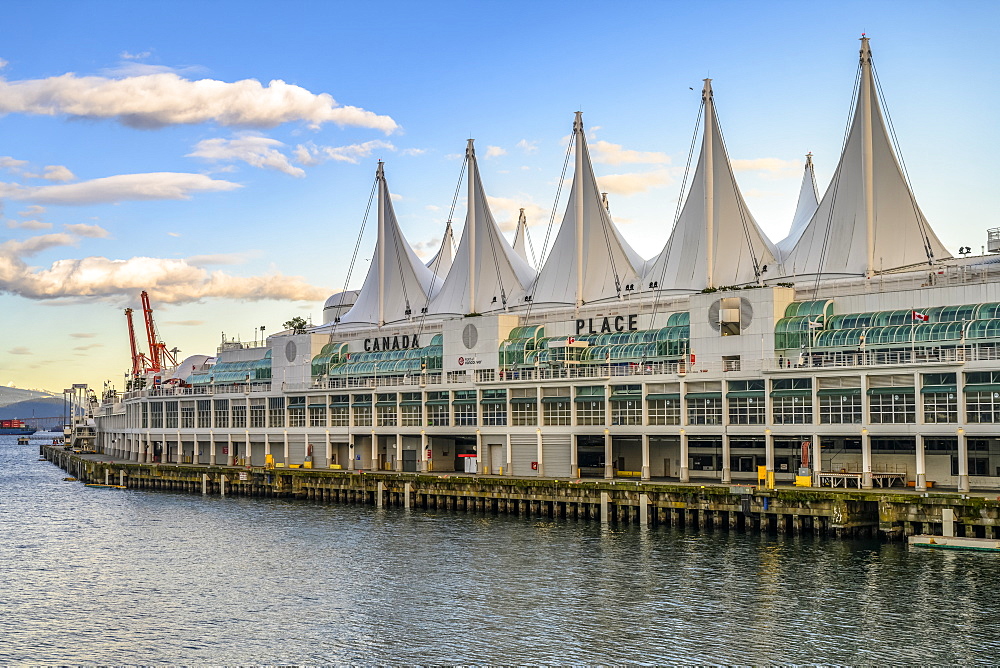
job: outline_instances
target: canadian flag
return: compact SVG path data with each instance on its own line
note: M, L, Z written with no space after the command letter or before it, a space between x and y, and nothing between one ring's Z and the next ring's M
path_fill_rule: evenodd
M914 310L912 313L912 319L916 321L927 322L929 321L929 315Z

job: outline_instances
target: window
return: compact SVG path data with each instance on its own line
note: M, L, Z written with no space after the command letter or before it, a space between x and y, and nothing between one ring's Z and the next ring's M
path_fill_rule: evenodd
M577 424L582 425L598 425L603 426L606 421L606 412L605 403L603 397L599 398L583 397L578 396L576 400L577 420Z
M178 426L178 401L168 401L164 403L165 409L165 428L172 429L170 428L176 429Z
M681 403L679 395L675 398L654 398L655 394L647 396L647 412L649 425L680 425Z
M215 427L220 428L229 428L229 400L225 399L214 399Z
M967 422L972 423L995 423L1000 422L1000 392L982 391L968 392L965 395Z
M957 397L957 392L953 391L948 393L926 393L922 394L924 418L925 422L930 424L951 423L956 423L958 420Z
M915 395L911 388L909 392L884 393L881 390L890 390L894 388L876 388L881 391L870 395L870 420L872 424L894 424L915 423Z
M545 426L568 426L571 422L571 405L569 397L545 397L545 401L543 401L543 418Z
M324 403L320 405L317 401L317 404L310 404L308 408L309 420L309 427L327 427L327 407ZM321 398L321 399L325 402L325 398Z
M534 398L529 399L525 398L519 401L518 398L513 398L511 405L511 417L513 426L533 426L538 424L537 404Z
M457 426L475 426L478 420L477 393L475 390L454 391L454 400L453 404L454 418L454 424Z
M772 406L774 424L812 424L812 401L811 396L778 396L772 398Z
M381 393L376 395L376 414L377 426L389 427L393 427L397 425L397 395L394 393Z
M141 428L148 428L149 424L149 404L144 401L141 405Z
M306 426L306 399L303 395L296 397L290 397L288 400L288 427L302 427Z
M195 424L195 409L194 402L188 401L180 403L180 428L194 428Z
M766 401L764 397L745 396L735 397L731 396L728 398L729 412L729 420L731 424L752 425L765 424L765 407Z
M702 424L714 425L722 423L722 399L721 394L717 397L693 397L689 393L686 398L687 404L687 413L688 423L693 425Z
M330 416L331 426L336 427L348 427L350 422L349 411L349 407L345 404L340 406L331 406L330 411Z
M268 399L269 419L269 425L272 427L283 427L285 424L285 401L284 397L272 397Z
M247 405L240 403L234 403L232 406L232 428L246 428L247 424Z
M155 429L160 429L164 427L163 418L163 402L154 402L150 404L150 428Z
M250 399L250 428L264 428L266 425L266 406L265 399Z
M196 402L197 414L197 424L198 428L211 428L212 424L212 413L211 400L199 400Z
M444 391L427 392L426 410L427 412L427 426L449 426L450 422L450 414L451 410L450 405L449 393Z
M637 394L629 398L623 400L619 398L611 402L612 416L612 425L642 425L642 399L641 394Z
M487 389L482 391L483 398L481 403L483 424L487 426L507 426L507 390Z
M820 395L819 400L820 424L860 424L862 420L862 398L859 392L850 394L846 393L834 395Z

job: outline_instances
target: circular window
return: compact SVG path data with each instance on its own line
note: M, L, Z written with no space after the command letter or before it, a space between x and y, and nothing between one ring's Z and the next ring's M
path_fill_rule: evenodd
M463 343L467 349L474 349L478 341L478 331L475 325L469 324L463 329L462 338Z
M287 341L285 348L285 356L288 362L294 362L297 354L297 347L294 341Z

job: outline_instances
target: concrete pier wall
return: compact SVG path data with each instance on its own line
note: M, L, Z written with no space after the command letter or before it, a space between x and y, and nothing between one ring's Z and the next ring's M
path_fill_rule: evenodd
M133 489L176 491L214 495L294 498L318 502L514 515L523 517L556 518L623 524L812 535L841 538L868 536L896 540L912 534L941 534L943 514L954 513L956 536L1000 539L1000 498L953 493L898 493L863 490L834 490L826 488L780 488L766 491L742 487L615 480L585 480L376 472L354 472L323 469L295 469L176 464L139 464L74 453L60 446L41 446L41 455L83 482L120 484Z

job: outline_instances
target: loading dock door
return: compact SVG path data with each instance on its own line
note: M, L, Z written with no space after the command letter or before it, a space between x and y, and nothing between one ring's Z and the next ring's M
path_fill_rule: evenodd
M417 450L403 450L402 468L403 472L417 472Z

